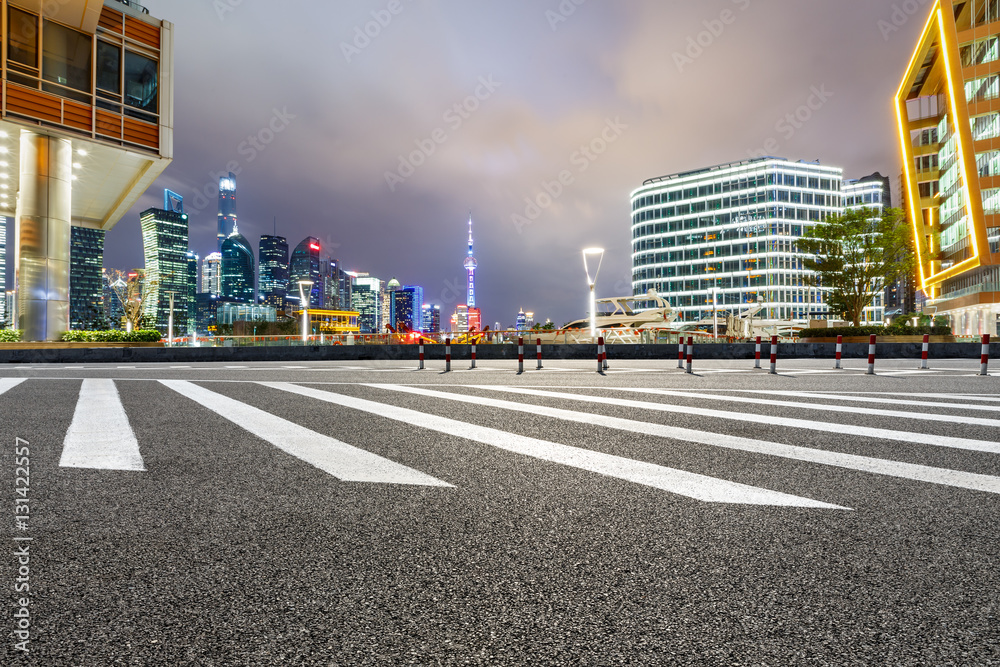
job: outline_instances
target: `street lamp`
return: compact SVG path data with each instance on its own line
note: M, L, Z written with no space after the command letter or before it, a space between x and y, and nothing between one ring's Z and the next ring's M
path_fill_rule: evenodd
M168 291L169 299L168 329L168 347L173 347L173 322L175 291Z
M308 336L308 318L306 305L307 303L304 291L305 286L311 287L314 283L312 281L304 280L299 280L298 284L300 295L300 306L302 310L302 341L304 346L306 344Z
M590 294L590 306L591 338L596 337L596 309L595 286L600 267L603 259L604 249L595 247L582 250L585 269L587 276ZM597 267L591 279L588 263L588 257L595 255L598 257L597 263Z

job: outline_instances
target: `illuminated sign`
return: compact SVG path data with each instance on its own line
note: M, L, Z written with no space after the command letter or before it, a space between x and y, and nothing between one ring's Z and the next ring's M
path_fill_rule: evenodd
M320 246L317 244L310 244L310 249L319 251L320 250Z

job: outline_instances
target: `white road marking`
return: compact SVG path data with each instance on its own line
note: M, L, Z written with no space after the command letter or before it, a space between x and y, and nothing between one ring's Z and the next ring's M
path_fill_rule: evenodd
M25 381L26 378L0 378L0 395L6 392Z
M371 384L372 387L523 412L643 434L768 455L930 483L1000 494L1000 477L991 476L828 451L677 427L535 405L430 390L399 385L383 385ZM635 407L646 405L659 405L579 395L496 386L478 386L472 388L497 390L527 395L544 396ZM768 416L769 424L775 418Z
M783 391L737 390L743 392L776 396L785 396L805 398L828 399L842 401L902 405L920 408L931 407L956 408L966 410L996 412L997 408L993 406L969 405L957 403L949 403L926 401L913 401L884 398L872 398L867 396L851 395L805 391L801 392ZM921 418L920 413L901 413ZM777 405L786 405L783 403L773 403Z
M343 481L451 487L452 485L413 469L342 442L223 395L186 381L172 380L159 380L162 384L221 416L280 449Z
M260 382L261 385L370 413L419 427L493 446L508 451L656 488L701 501L736 504L768 505L832 509L850 509L805 498L727 481L693 473L562 444L522 436L447 418L349 396L288 383Z
M144 471L145 467L135 435L132 429L113 380L107 379L83 379L73 419L65 437L59 465L65 467L96 469Z
M181 365L179 366L172 366L169 368L174 369L189 369L192 367L190 366Z
M773 401L737 396L733 396L660 389L630 388L609 388L613 391L623 391L668 396L707 399L723 402L745 403L763 407L770 406L811 410L893 417L950 423L1000 427L1000 420L923 412L910 412L817 403L804 403L785 401ZM688 412L701 409L674 405L676 412ZM802 396L793 392L772 392L778 395ZM741 413L745 417L755 417L759 420L763 415L749 415ZM767 420L773 419L768 415Z
M117 369L136 369L136 367L134 366L117 366Z
M228 365L224 367L227 369L248 369L250 368L246 366L232 365Z

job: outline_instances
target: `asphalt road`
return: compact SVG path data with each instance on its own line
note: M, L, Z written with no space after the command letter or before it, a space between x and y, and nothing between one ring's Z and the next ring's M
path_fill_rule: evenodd
M5 610L0 664L73 665L477 664L920 665L1000 665L1000 376L980 377L976 360L932 360L930 371L917 371L913 360L885 360L867 377L863 360L848 360L841 372L820 361L779 360L778 375L752 370L752 361L697 362L690 376L670 361L615 362L600 376L594 362L559 362L517 376L510 362L453 362L454 373L433 361L420 373L408 362L146 365L0 366L0 469L6 557L0 575Z

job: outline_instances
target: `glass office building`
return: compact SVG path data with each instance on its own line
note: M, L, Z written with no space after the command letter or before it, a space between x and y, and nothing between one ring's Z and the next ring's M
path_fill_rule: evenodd
M765 157L651 179L632 193L632 234L633 294L639 296L652 289L668 299L686 322L712 317L715 303L720 311L736 311L758 303L763 304L762 318L805 320L829 316L823 289L806 285L808 272L794 242L810 228L842 212L842 169L818 164Z
M261 235L258 251L259 255L258 270L258 297L261 302L279 311L285 311L285 300L289 285L289 249L287 239L281 236L267 235Z
M287 299L294 302L296 308L300 307L299 281L307 281L312 283L307 295L308 308L324 308L325 294L320 265L321 245L319 239L312 237L307 237L298 244L291 255L289 263L289 287Z
M200 285L199 292L212 294L219 297L221 294L222 257L221 252L212 252L203 259L201 264Z
M255 303L255 276L254 253L248 240L235 228L222 244L221 277L221 288L222 296L242 302Z
M398 332L413 331L422 331L423 327L422 313L423 299L423 288L419 286L404 286L392 293L391 317L394 329Z
M103 255L105 236L105 230L71 226L70 299L70 327L74 330L104 329L103 280Z
M141 212L140 219L145 260L145 289L152 291L144 300L144 315L148 318L150 326L165 334L167 330L170 312L170 292L174 292L174 311L175 334L188 318L188 279L189 273L188 250L188 216L183 213L152 208Z
M237 225L236 204L236 184L235 175L230 172L227 176L221 177L219 181L219 196L217 222L217 252L221 253L223 244L230 234L235 230Z
M362 333L380 333L382 328L381 304L382 298L382 281L366 274L354 274L351 296L351 309L359 313L358 324Z

